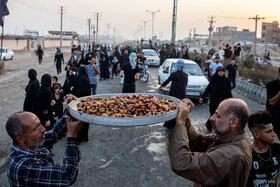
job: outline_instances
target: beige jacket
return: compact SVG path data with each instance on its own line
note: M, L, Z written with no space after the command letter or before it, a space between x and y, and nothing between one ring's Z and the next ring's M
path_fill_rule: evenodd
M188 118L187 123L190 123L188 131L185 126L180 125L176 125L169 135L169 142L168 149L171 165L171 169L178 175L195 182L193 186L202 186L241 187L246 185L252 163L252 154L250 144L244 134L225 139L220 139L215 134L205 135L198 132L191 123Z

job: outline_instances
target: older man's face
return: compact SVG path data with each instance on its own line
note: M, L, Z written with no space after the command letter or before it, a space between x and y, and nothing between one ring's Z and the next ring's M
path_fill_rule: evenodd
M41 124L41 123L37 116L31 113L26 113L24 117L24 119L20 119L23 124L25 128L26 133L25 138L25 143L28 147L33 148L42 145L44 142L45 135L44 134L46 130Z
M214 133L221 136L229 134L231 132L230 123L230 116L226 115L226 107L224 103L220 104L214 115L212 115L210 119L213 129Z

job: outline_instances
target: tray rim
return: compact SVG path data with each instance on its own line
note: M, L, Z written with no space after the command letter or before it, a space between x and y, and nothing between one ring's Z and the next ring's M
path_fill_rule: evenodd
M143 117L130 118L132 117L125 118L107 117L88 114L78 111L75 108L79 102L83 99L86 99L90 97L104 97L102 98L108 97L112 97L124 95L151 95L156 96L162 98L169 99L176 103L178 106L181 102L181 100L177 98L171 96L155 93L113 93L111 94L105 94L91 95L79 98L77 100L71 101L68 105L68 110L72 116L78 120L83 121L90 124L105 126L118 127L142 126L146 125L150 125L167 121L176 118L176 117L178 113L178 107L176 110L163 114Z

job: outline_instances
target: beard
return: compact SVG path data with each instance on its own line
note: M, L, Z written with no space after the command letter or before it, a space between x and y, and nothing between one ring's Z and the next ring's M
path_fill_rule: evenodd
M229 121L228 121L224 124L222 124L224 125L218 128L217 127L213 121L212 124L212 125L214 133L220 136L223 136L229 134L231 131L231 129L229 125Z
M30 147L33 147L42 146L45 140L42 138L44 135L44 133L42 133L38 140L29 140L27 139L26 145Z

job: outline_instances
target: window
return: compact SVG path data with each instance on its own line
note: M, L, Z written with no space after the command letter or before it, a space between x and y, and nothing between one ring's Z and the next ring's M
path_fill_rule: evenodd
M200 68L197 64L184 64L184 69L182 70L188 74L188 75L195 76L203 76L203 73ZM177 71L177 67L176 63L173 63L171 69L171 73Z
M262 37L264 38L265 37L265 33L262 33Z
M266 30L266 26L265 25L261 28L264 30Z

